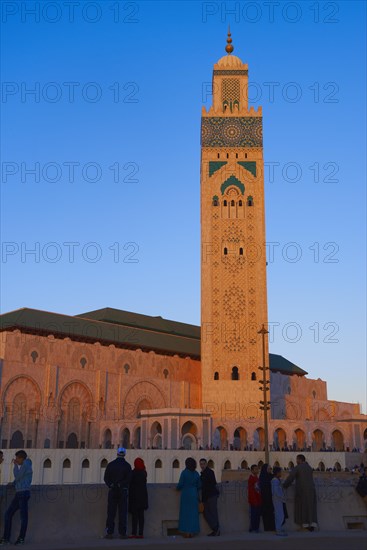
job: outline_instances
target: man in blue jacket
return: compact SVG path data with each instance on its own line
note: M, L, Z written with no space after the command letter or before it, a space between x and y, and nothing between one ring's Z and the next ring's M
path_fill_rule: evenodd
M31 459L27 458L27 454L24 450L20 450L15 453L15 458L13 459L14 469L14 484L16 493L13 499L5 513L5 521L4 534L2 540L0 541L0 545L4 546L10 543L12 519L16 511L19 509L20 511L21 524L20 533L15 545L20 545L24 544L28 521L28 501L30 497L30 490L33 472Z

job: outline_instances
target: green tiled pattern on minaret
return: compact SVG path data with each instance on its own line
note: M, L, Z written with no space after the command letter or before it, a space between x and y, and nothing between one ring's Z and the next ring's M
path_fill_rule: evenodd
M209 176L211 177L216 171L220 169L225 165L228 163L225 161L209 161Z

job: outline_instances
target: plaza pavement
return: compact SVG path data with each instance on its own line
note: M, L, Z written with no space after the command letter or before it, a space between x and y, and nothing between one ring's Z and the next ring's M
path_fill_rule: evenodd
M88 538L77 540L68 540L66 526L64 538L57 542L50 542L31 544L31 532L24 548L30 550L96 550L109 548L114 549L170 550L175 548L182 550L278 550L367 550L367 532L354 530L350 531L343 531L307 533L292 533L287 537L278 537L273 534L262 533L256 534L249 533L233 535L224 535L216 538L198 537L187 540L179 536L175 537L149 538L141 540L122 540L118 538L111 540Z

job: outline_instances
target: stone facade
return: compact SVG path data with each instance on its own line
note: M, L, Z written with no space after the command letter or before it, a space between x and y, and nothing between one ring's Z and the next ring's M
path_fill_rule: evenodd
M3 448L107 448L121 444L136 448L187 449L204 448L259 450L263 448L262 413L259 409L260 391L254 392L247 402L235 402L235 393L226 397L224 381L218 381L218 397L213 393L213 401L203 400L202 391L204 383L200 361L189 357L183 358L149 351L121 349L112 345L74 341L70 338L28 334L16 329L2 331L0 380L1 394L1 444ZM356 448L365 449L367 443L366 416L360 413L359 405L327 400L325 381L271 371L271 396L270 441L274 450L284 448L316 451L329 448L339 451ZM239 384L239 380L227 380L227 386Z

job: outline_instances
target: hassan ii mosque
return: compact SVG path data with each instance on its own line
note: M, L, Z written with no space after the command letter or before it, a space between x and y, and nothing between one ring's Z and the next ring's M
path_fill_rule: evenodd
M0 445L2 449L108 449L121 444L127 448L172 450L189 449L259 451L264 449L263 413L260 409L263 350L262 338L258 331L267 324L267 300L262 123L262 109L247 106L248 66L234 55L229 32L225 54L213 66L213 102L208 111L203 106L201 124L201 327L106 307L74 316L24 308L1 315L0 382ZM367 418L356 404L328 400L326 381L310 379L305 371L282 356L269 353L265 339L265 361L270 370L269 444L271 450L340 451L367 448Z

